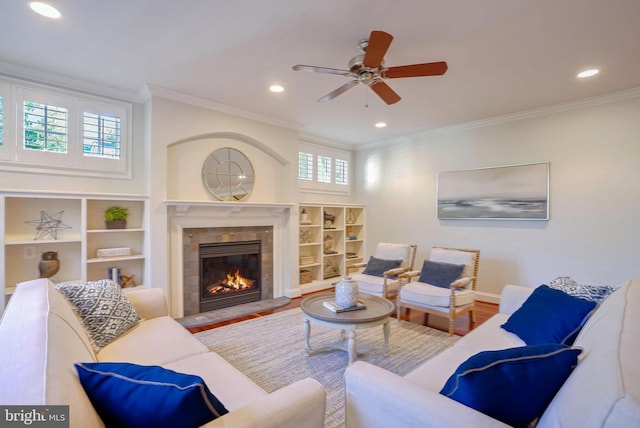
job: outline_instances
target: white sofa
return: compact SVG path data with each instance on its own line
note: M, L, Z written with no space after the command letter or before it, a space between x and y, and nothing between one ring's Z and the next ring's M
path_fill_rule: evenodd
M499 312L480 326L463 337L452 347L421 365L403 377L359 360L348 367L345 373L346 397L346 424L347 428L406 427L506 427L503 423L438 393L448 378L462 362L481 351L524 346L524 341L500 327L524 302L534 289L509 285L503 290ZM537 427L640 427L640 299L640 280L631 280L620 287L599 306L584 326L573 345L584 349L578 364L538 421Z
M214 395L225 405L229 413L208 423L205 427L271 427L276 428L323 427L326 398L324 389L317 381L307 378L269 394L214 352L210 351L179 324L169 317L164 294L161 289L154 288L129 291L127 296L143 320L95 354L85 330L68 302L48 279L40 279L19 284L5 309L0 326L0 405L70 405L70 426L84 428L104 426L79 382L73 362L128 362L143 365L157 365L179 372L201 376Z

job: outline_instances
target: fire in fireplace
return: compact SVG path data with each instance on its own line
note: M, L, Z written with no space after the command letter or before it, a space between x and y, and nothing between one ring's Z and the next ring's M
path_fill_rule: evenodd
M208 243L199 245L200 271L200 311L204 312L245 303L261 300L260 282L261 278L261 241L240 241L238 242Z

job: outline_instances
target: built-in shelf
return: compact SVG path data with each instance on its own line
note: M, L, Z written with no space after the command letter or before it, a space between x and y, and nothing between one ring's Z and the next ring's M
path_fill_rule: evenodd
M345 275L349 264L362 261L364 257L365 227L365 210L363 205L323 204L300 204L299 209L300 216L298 228L299 236L299 256L300 288L312 290L324 288L334 283L341 277ZM348 238L355 235L355 239Z
M0 210L5 220L0 223L0 233L4 238L4 245L0 246L0 283L4 296L0 301L0 312L18 283L38 278L41 253L51 251L57 252L60 263L59 271L50 279L55 282L98 280L108 277L108 267L120 267L123 274L133 275L137 288L143 287L147 268L146 257L148 253L146 233L148 226L148 202L145 196L114 194L100 194L84 195L76 193L13 191L0 191ZM127 207L129 212L126 229L105 229L104 214L106 207L117 205ZM36 232L43 212L59 220L64 227L52 231L55 237ZM124 257L96 258L97 249L130 247L132 255Z

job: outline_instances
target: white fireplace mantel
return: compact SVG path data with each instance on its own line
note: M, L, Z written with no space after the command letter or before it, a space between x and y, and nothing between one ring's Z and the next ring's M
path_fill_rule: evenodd
M297 205L292 203L229 202L207 201L165 200L164 204L169 208L168 215L170 234L170 304L172 316L182 318L184 309L183 300L183 294L184 286L182 277L183 267L183 252L182 241L184 228L205 228L251 226L269 226L273 228L274 256L274 286L273 290L274 298L288 294L292 285L292 279L295 270L292 261L291 242L294 235L293 227L298 225L291 222L293 212Z
M174 206L176 210L175 213L176 216L185 216L192 207L204 207L215 208L224 211L230 215L239 213L248 210L253 211L257 209L264 209L271 210L274 216L278 216L285 210L295 207L297 205L290 203L272 203L248 202L218 201L174 200L164 200L166 206Z

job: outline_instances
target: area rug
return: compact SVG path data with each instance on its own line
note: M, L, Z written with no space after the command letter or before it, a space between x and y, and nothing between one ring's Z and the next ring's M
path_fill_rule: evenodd
M344 392L343 375L348 362L347 352L333 351L314 353L308 357L304 355L303 312L297 308L199 333L193 335L210 349L220 355L269 393L303 378L311 377L319 381L327 391L327 405L325 427L335 428L344 426ZM405 375L426 360L436 355L455 343L457 336L451 337L445 332L392 318L390 322L389 356L383 356L383 336L382 327L360 330L356 333L358 349L370 349L359 355L357 359L366 361L400 375ZM312 349L336 342L341 331L312 324L310 342Z

